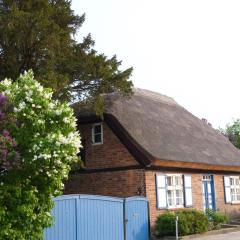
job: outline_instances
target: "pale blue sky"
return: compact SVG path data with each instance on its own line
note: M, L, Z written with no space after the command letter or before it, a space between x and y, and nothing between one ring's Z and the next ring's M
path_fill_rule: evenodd
M206 118L212 123L214 127L223 126L234 118L240 118L240 0L234 0L203 0L199 1L191 0L163 0L73 0L72 7L78 15L86 12L86 20L77 37L78 39L90 32L96 43L95 49L109 56L116 54L123 62L124 67L134 66L134 72L132 78L135 86L159 92L174 98L179 103L199 118Z

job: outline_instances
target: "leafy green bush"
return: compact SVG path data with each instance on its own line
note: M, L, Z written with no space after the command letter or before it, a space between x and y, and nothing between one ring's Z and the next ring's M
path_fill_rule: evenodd
M172 212L168 212L164 214L159 216L157 219L155 227L155 235L158 236L174 236L175 234L175 221L177 215L179 220L178 222L179 228L179 235L183 236L198 233L202 233L207 231L209 227L209 221L206 215L202 212L195 210L178 210L180 211Z
M208 218L206 216L203 212L195 210L182 210L175 213L178 215L179 219L179 234L182 235L188 235L193 234L206 232L208 230L209 222Z
M175 231L175 220L176 216L174 212L168 212L164 214L159 216L158 217L156 221L155 230L155 235L158 236L168 236L174 235Z
M206 212L206 214L209 220L212 224L212 228L216 229L221 227L220 226L220 225L228 222L229 220L227 216L218 212L215 211L211 209L208 209Z
M51 225L52 219L50 212L53 206L53 197L60 195L63 189L63 182L67 177L72 164L79 160L77 156L80 146L80 136L76 129L76 120L72 109L65 103L61 103L52 99L52 90L43 88L34 78L32 71L21 75L16 81L6 80L0 82L1 103L3 106L3 95L13 109L10 111L6 111L5 115L1 114L1 118L7 119L3 126L3 120L0 121L0 167L5 167L9 170L4 174L0 174L0 239L11 240L19 240L32 239L36 240L43 239L43 229ZM13 119L13 124L9 119Z

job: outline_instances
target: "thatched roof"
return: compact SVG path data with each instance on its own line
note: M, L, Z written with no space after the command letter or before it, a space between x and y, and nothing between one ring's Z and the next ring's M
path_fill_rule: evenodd
M205 122L199 119L178 104L171 98L161 94L141 89L134 89L134 95L129 99L123 97L116 93L105 95L105 109L104 113L114 117L126 131L130 138L134 140L138 146L139 146L154 159L165 160L169 160L192 163L202 163L215 165L236 166L240 166L240 151L233 146L229 140L220 133L214 129ZM85 116L78 112L79 118Z

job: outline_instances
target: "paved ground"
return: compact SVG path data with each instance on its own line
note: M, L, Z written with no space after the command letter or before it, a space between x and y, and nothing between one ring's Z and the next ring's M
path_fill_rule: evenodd
M224 234L220 234L211 236L207 236L194 238L194 240L240 240L240 231L236 232L233 232Z

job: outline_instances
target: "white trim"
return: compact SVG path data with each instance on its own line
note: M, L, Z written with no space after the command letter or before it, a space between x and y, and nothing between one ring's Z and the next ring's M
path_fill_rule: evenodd
M96 123L92 125L92 145L99 145L103 144L103 124L101 123ZM101 136L101 142L95 142L95 131L94 131L96 126L101 126L101 134L100 132Z
M239 204L240 202L240 200L235 199L238 197L239 197L240 193L240 177L238 176L230 176L229 178L230 182L229 180L230 189L231 203L234 204ZM232 189L233 191L235 193L232 193ZM233 184L230 183L233 181ZM233 201L233 197L235 198ZM237 182L239 183L237 184L236 182ZM237 181L235 180L239 180ZM237 191L238 189L238 193Z
M230 181L230 177L228 176L224 176L223 178L224 188L225 202L226 204L231 203L231 196Z
M166 189L167 205L168 205L167 208L170 209L179 208L183 208L184 206L184 194L183 179L183 175L181 174L167 174L166 177ZM178 198L182 199L182 204L178 205L176 203L177 200L176 191L179 190L182 192L182 196ZM172 191L173 192L173 196L172 198L174 205L169 205L168 192L168 191ZM171 180L173 180L173 184L172 186L168 186L167 182L167 178L170 177L175 177ZM176 185L176 177L179 177L181 181L181 185Z
M187 207L188 208L193 206L193 202L192 189L192 175L186 174L183 175L184 181L184 203L185 207Z
M183 205L179 205L175 206L168 206L167 209L180 209L186 207Z
M157 209L167 209L167 205L166 186L166 175L157 173L156 176L156 191L157 197L156 195L157 205Z

